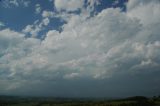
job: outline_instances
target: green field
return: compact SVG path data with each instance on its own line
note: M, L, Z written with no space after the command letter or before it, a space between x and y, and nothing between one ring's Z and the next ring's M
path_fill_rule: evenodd
M0 106L160 106L160 98L158 97L148 98L140 96L133 97L122 99L106 100L108 99L89 99L83 98L79 99L65 98L49 98L31 97L17 97L1 96L0 99Z

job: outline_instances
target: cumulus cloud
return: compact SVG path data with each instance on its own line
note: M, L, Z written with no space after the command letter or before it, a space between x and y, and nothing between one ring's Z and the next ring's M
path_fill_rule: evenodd
M40 4L36 4L35 7L35 13L38 14L41 12L41 8Z
M6 0L2 1L4 7L6 8L17 7L21 6L28 7L30 3L30 1L26 0Z
M137 93L149 95L156 94L160 88L159 84L160 66L160 41L159 30L160 26L159 19L160 14L157 11L160 3L157 1L149 1L143 4L143 3L137 1L135 6L131 0L127 5L127 12L123 12L118 8L109 8L105 9L93 17L86 18L82 15L72 14L65 24L62 27L62 32L60 32L53 30L48 31L44 40L40 40L36 38L25 38L25 35L9 29L0 30L0 78L3 85L0 89L6 92L16 92L22 93L23 91L34 92L32 93L40 92L47 89L47 95L52 94L60 96L66 95L67 96L101 96L112 95L111 92L122 96L135 95ZM70 4L65 3L65 0L61 5L62 0L54 0L57 2L56 7L58 10L65 9L68 11L73 11L78 9L74 7L68 7ZM48 25L49 21L48 18L50 13L44 13L43 25ZM152 13L144 9L150 8L150 10L155 12L152 19L145 16ZM32 25L25 27L24 32L32 32ZM40 88L39 91L31 90L27 85L33 86L33 89ZM80 1L70 1L75 2L79 2L76 7L81 8L82 5L79 6ZM141 12L142 16L139 16L139 11ZM7 91L4 90L4 85L7 90Z
M2 27L6 25L4 23L0 21L0 27Z
M52 18L54 16L54 12L50 11L48 11L44 10L42 14L42 17L47 18L48 17Z
M70 11L75 11L82 8L84 4L84 0L54 0L54 4L57 10L59 11L63 10Z
M46 27L48 25L50 21L48 20L50 19L47 18L43 19L43 23Z
M22 30L24 33L26 33L26 34L30 34L32 37L36 37L40 31L42 30L42 27L41 26L42 24L41 25L39 24L39 25L36 24L33 24L33 25L28 25ZM40 25L40 26L39 25Z
M143 24L155 24L159 23L160 17L159 12L160 8L160 4L159 0L155 0L151 1L147 0L139 0L141 1L137 0L130 0L127 6L128 12L128 16L135 18L133 17L135 17L139 19L140 19Z
M87 10L91 12L92 11L93 12L95 8L95 6L101 4L100 1L102 0L87 0L88 7L87 5Z
M43 19L41 21L37 20L32 24L27 25L27 26L21 31L27 35L28 35L28 34L32 36L30 37L34 37L38 36L38 35L41 31L45 29L46 26L50 23L50 19L49 18L51 17L45 17L47 18L43 17Z

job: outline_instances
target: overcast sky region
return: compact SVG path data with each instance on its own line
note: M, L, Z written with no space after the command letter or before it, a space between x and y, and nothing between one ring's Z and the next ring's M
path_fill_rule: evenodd
M123 97L139 95L148 96L160 95L160 0L0 0L0 95L14 95L37 96L69 97Z

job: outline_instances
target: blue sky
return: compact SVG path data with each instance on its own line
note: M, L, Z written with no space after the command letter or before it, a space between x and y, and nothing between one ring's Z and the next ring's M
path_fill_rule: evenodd
M50 11L57 12L57 11L53 3L53 1L49 0L36 0L32 1L28 0L24 1L25 0L17 0L18 6L10 1L15 1L13 0L2 0L0 4L0 11L1 15L0 16L1 22L2 22L6 25L2 27L5 28L9 27L11 29L18 31L22 31L28 24L32 24L37 20L42 20L42 15L40 14L45 10ZM94 8L94 12L101 12L103 9L112 7L114 8L119 7L123 10L121 11L125 11L126 5L125 7L125 2L126 4L127 0L119 0L116 4L116 0L101 0L101 3ZM45 34L48 30L53 29L60 31L63 24L65 24L65 21L55 17L54 18L50 20L53 21L47 26L46 26L44 30L40 31L40 34ZM36 13L36 5L39 4L40 12L40 13ZM26 7L24 2L26 2L27 6ZM87 0L86 1L85 0L87 6ZM77 9L75 12L76 13ZM78 15L78 12L77 13Z
M9 95L49 96L60 97L123 97L139 95L147 96L160 95L160 77L160 54L159 56L160 48L160 21L160 4L159 0L150 1L152 0L1 0L0 3L0 94Z

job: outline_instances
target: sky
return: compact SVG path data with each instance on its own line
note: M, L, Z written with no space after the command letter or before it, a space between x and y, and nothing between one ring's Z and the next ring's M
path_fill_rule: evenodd
M152 96L160 94L160 30L160 0L0 0L0 95L11 95L34 96L70 97L124 97L140 95L145 96Z

